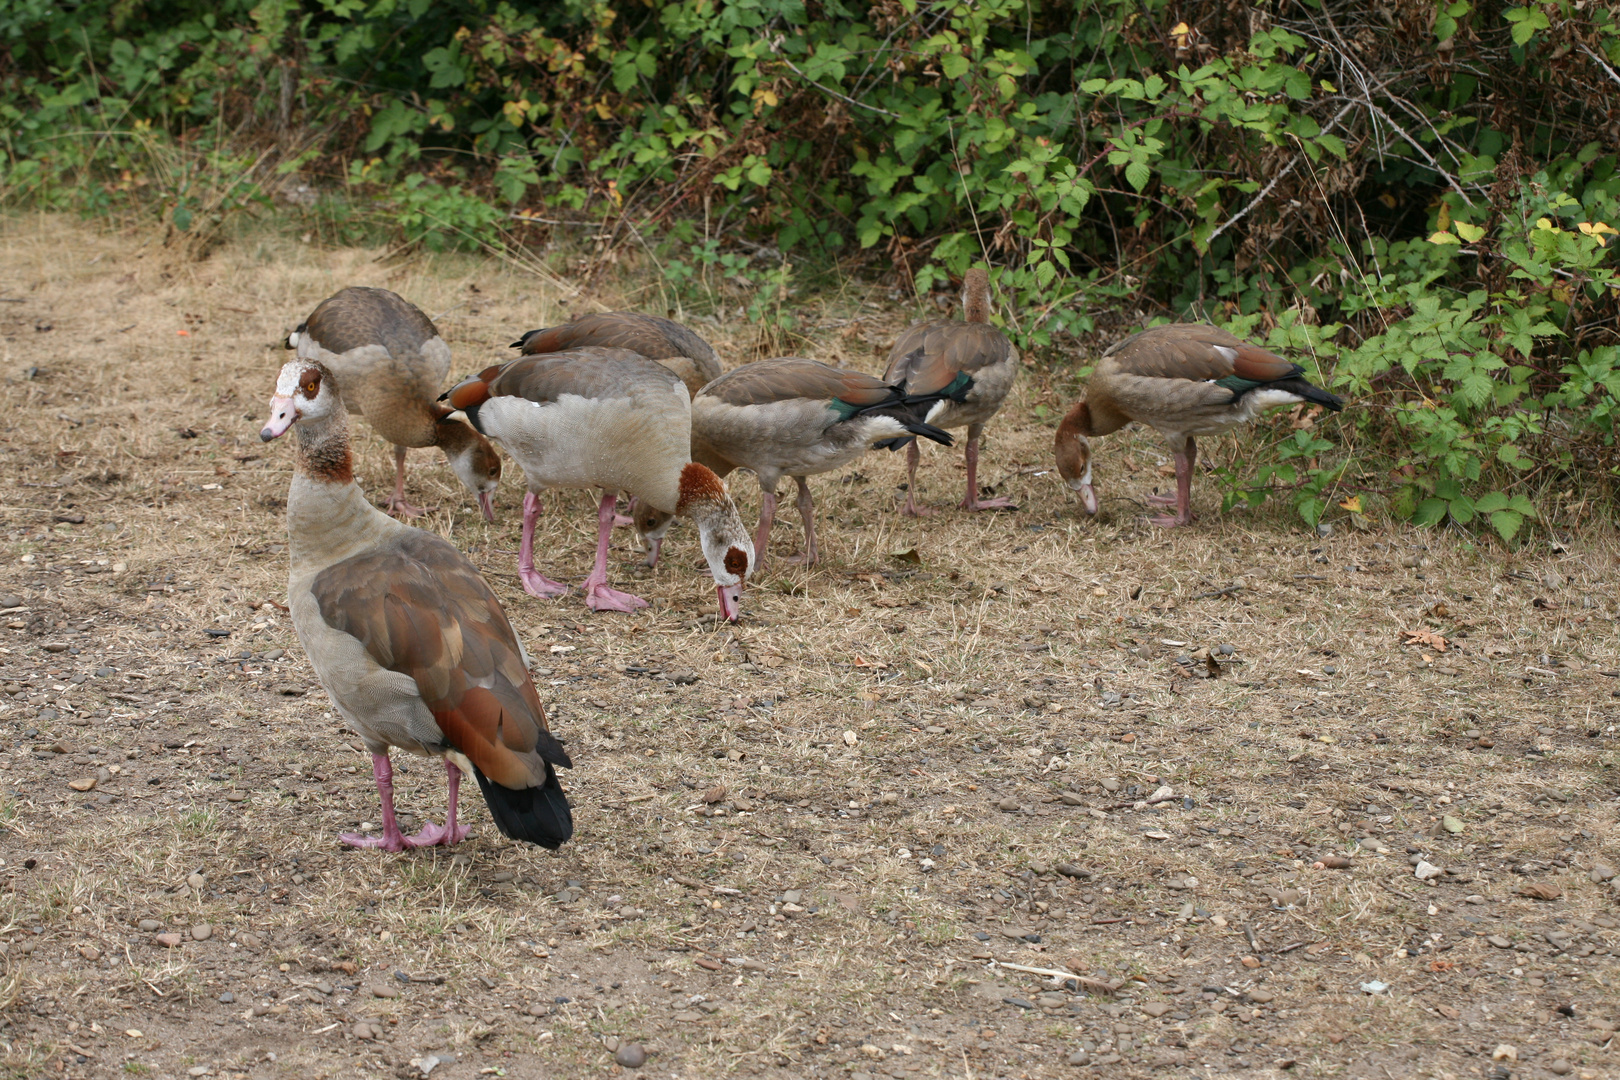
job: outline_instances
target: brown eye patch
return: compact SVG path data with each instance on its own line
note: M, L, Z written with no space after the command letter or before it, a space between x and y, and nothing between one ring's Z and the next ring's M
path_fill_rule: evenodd
M741 549L733 545L728 550L725 556L723 564L727 572L740 577L744 575L748 568L748 555Z
M304 395L312 399L318 395L320 388L322 375L319 370L312 368L304 371L300 377L300 385Z

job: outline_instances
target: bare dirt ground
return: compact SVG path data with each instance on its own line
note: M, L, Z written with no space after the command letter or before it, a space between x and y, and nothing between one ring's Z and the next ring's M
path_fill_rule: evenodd
M454 853L346 851L335 834L378 818L368 759L334 721L283 612L289 447L257 441L286 330L336 287L359 282L397 289L438 319L465 372L501 357L513 334L622 297L575 296L492 261L393 260L265 238L185 264L142 235L100 234L69 221L13 218L0 223L0 452L0 1051L13 1077L612 1076L618 1041L640 1044L653 1077L1617 1077L1620 1001L1617 548L1613 535L1538 536L1515 554L1468 536L1391 527L1314 536L1274 515L1218 514L1213 482L1198 484L1199 524L1167 534L1141 525L1143 495L1167 482L1154 438L1123 434L1100 444L1104 515L1086 521L1047 467L1051 412L1073 396L1067 377L1032 368L990 434L982 477L1022 504L1016 513L963 515L960 454L926 450L922 494L943 511L923 523L896 517L904 456L871 454L852 476L817 478L825 565L787 568L798 522L779 520L773 567L747 593L745 622L716 630L692 532L677 528L655 573L619 538L612 573L655 604L634 618L525 597L514 576L521 484L510 471L489 528L434 453L412 453L411 496L486 572L537 660L536 680L571 754L577 836L557 855L503 841L474 794L461 805L475 835ZM805 352L868 368L912 313L858 296L807 317ZM595 541L590 495L553 496L540 528L543 570L582 579ZM404 758L398 802L419 819L444 814L438 763ZM392 464L380 440L359 435L363 486L384 494ZM732 364L748 357L749 326L698 321ZM758 486L742 475L732 485L752 521ZM1216 460L1260 451L1256 441L1209 448Z

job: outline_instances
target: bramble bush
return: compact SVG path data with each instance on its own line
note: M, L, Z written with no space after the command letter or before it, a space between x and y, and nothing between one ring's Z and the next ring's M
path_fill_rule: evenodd
M556 230L588 240L602 266L619 256L652 260L683 304L742 306L767 347L791 327L790 289L833 266L862 268L922 293L946 284L974 261L992 265L1010 333L1033 355L1057 356L1128 331L1140 318L1206 318L1305 355L1354 405L1334 419L1300 417L1257 466L1224 471L1229 506L1285 496L1311 525L1341 509L1358 522L1379 508L1422 524L1485 522L1510 541L1530 519L1615 506L1615 404L1620 395L1620 284L1615 275L1620 128L1606 104L1620 89L1620 26L1611 7L1574 0L1535 2L1284 0L1236 8L1210 0L900 0L832 5L791 0L564 1L544 6L479 0L14 1L0 10L0 176L7 201L93 213L150 213L199 256L234 218L263 212L274 198L327 239L387 237L404 246L532 248Z

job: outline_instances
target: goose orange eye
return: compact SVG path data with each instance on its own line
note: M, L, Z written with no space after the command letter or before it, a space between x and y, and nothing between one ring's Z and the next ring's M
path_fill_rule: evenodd
M306 394L312 397L317 394L319 386L318 382L310 382L305 385L304 389Z

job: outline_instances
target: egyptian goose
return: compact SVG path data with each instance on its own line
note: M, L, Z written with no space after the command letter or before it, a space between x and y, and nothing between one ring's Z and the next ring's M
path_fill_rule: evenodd
M977 486L978 443L986 422L998 412L1011 389L1019 368L1019 351L989 322L990 306L988 271L974 267L964 275L962 294L964 321L932 320L909 327L892 348L883 382L901 386L909 396L938 395L947 399L927 421L941 428L969 428L965 451L967 490L960 507L970 511L1015 508L1007 498L980 499ZM908 491L903 513L911 517L932 513L915 502L916 472L920 456L917 442L912 439L908 448Z
M839 369L800 356L761 360L738 367L708 384L692 403L692 457L722 477L741 467L756 474L762 491L762 514L753 542L759 567L764 565L777 504L776 488L782 476L793 476L798 486L797 504L805 534L805 552L788 560L812 565L818 557L813 501L806 477L842 468L876 446L898 449L898 444L919 435L950 447L953 437L924 420L939 397L908 398L902 390L864 373ZM659 533L656 522L643 521L638 511L638 527L651 541L654 561Z
M719 356L711 345L686 326L669 319L629 312L605 312L583 315L566 324L527 332L510 347L519 348L523 355L535 355L589 347L626 349L658 362L678 374L693 398L709 382L721 375Z
M1177 482L1176 496L1151 495L1150 503L1175 507L1175 512L1148 519L1155 525L1174 528L1191 522L1190 491L1196 452L1194 437L1216 435L1253 420L1268 408L1309 402L1339 412L1345 402L1301 377L1306 369L1216 327L1202 324L1167 324L1141 331L1113 345L1104 353L1087 384L1085 396L1061 421L1054 441L1059 474L1080 497L1087 514L1097 513L1088 437L1106 435L1134 421L1153 426L1166 438L1174 454Z
M290 559L289 608L296 632L334 706L370 749L383 813L382 835L343 834L344 844L398 851L408 847L458 843L468 832L456 822L460 778L468 770L475 777L499 831L511 838L555 849L572 835L571 811L553 768L572 764L550 730L526 666L526 655L495 595L462 553L439 536L401 523L371 506L353 480L347 420L337 381L320 363L296 359L282 367L261 439L270 441L297 425L296 469L287 501ZM445 759L449 791L445 826L429 825L411 837L401 834L393 807L391 748Z
M408 519L424 512L404 498L406 449L437 446L444 452L454 473L476 497L485 520L494 521L492 497L501 473L500 457L488 441L436 400L451 368L450 351L430 319L419 309L390 290L349 286L323 301L288 338L299 359L321 363L338 381L348 410L363 415L378 434L395 446L396 484L386 509Z
M698 527L702 547L717 589L722 617L735 622L743 584L754 565L754 548L723 482L708 467L691 462L691 406L683 381L666 367L628 350L586 347L527 357L490 368L454 388L446 397L479 431L500 443L522 466L527 480L518 572L526 590L537 597L560 597L568 587L539 575L533 568L533 533L541 506L538 493L554 487L601 488L596 564L583 586L590 609L630 612L647 605L645 600L606 586L606 563L617 492L623 491L648 509L687 517Z

